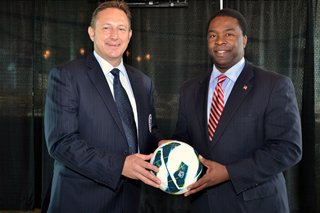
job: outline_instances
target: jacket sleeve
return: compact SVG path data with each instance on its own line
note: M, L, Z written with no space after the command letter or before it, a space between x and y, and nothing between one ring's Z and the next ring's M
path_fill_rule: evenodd
M294 88L290 79L286 77L278 77L272 86L264 115L262 116L264 121L263 126L263 146L254 151L250 157L231 163L227 167L232 183L237 193L240 193L246 190L257 186L269 180L274 176L282 172L297 163L301 159L302 151L301 126L300 117L295 95Z
M45 126L45 136L49 154L60 164L87 178L88 178L105 185L113 189L116 189L121 178L121 173L125 158L125 155L121 155L109 152L105 149L90 145L82 138L79 132L79 96L76 84L74 81L74 76L68 71L55 68L50 73L48 81L48 87L45 108L44 124Z

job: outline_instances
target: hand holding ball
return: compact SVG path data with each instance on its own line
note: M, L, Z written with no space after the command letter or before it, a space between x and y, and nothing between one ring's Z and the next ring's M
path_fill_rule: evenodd
M171 141L160 146L155 150L152 158L150 161L151 163L159 168L159 172L154 174L161 180L160 189L163 191L168 193L177 195L182 194L188 191L187 187L193 183L196 182L202 171L202 165L198 158L198 153L189 145L183 142L179 141Z

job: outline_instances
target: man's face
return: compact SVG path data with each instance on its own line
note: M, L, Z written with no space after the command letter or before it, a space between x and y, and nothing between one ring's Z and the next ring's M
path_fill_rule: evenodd
M239 25L238 20L232 17L224 16L218 16L211 21L208 28L207 38L208 40L208 53L212 58L214 63L220 72L225 72L231 67L237 63L244 55L244 49L246 45L247 41L247 37L242 35L242 31Z
M111 64L114 66L118 66L125 51L129 43L132 33L128 18L122 10L114 8L107 8L97 14L96 18L95 27L89 26L88 31L90 38L94 43L94 48L97 53Z

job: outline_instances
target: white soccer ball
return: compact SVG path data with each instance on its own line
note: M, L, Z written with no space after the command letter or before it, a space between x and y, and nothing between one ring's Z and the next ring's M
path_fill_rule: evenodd
M161 180L160 189L163 191L175 195L182 194L188 191L187 188L192 183L196 182L202 171L202 165L198 158L198 153L191 146L186 143L179 141L170 141L160 146L155 150L152 158L150 161L151 163L159 168L159 172L154 174Z

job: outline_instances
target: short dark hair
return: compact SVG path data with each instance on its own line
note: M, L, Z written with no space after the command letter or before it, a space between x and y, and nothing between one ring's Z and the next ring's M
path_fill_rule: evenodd
M105 9L110 8L115 8L121 10L126 14L128 18L129 26L131 29L131 13L128 5L122 0L113 0L111 1L107 1L103 2L100 4L98 6L94 11L92 15L90 26L94 28L95 26L96 17L98 13Z
M244 36L247 35L247 24L246 20L242 14L238 11L233 9L227 8L220 10L211 17L209 21L207 27L207 31L208 29L210 24L213 19L220 16L225 16L234 18L238 20L239 24L240 27Z

